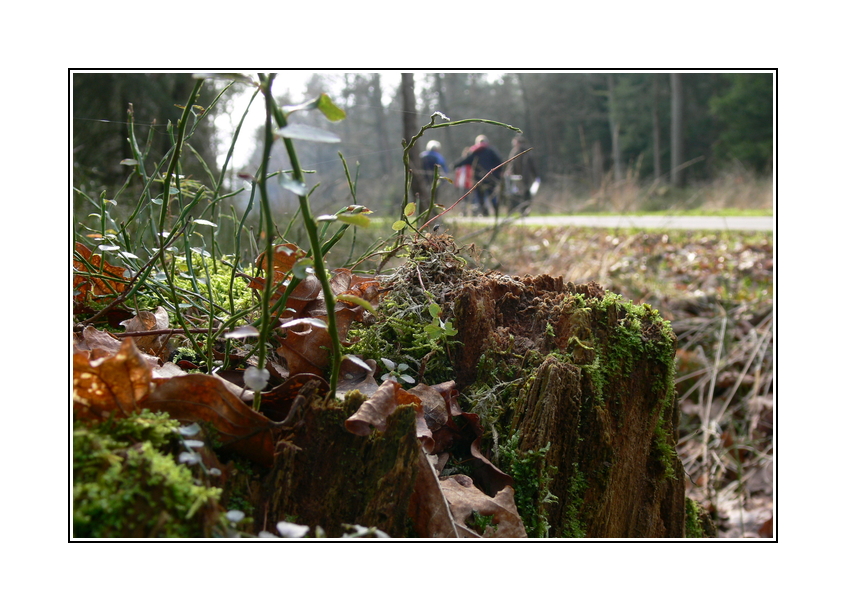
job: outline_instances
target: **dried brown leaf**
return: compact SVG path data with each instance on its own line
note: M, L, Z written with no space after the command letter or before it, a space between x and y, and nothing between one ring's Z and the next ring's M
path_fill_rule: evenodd
M100 254L93 254L86 246L77 242L75 246L76 257L74 257L73 266L79 273L75 271L73 275L73 287L75 292L74 301L84 302L90 292L96 298L121 293L126 287L124 274L127 269L111 265L101 258ZM90 274L96 274L113 278L94 277ZM87 266L80 258L88 262Z
M274 273L278 281L293 268L297 261L305 257L307 253L294 244L290 243L275 245L271 260ZM261 252L258 256L255 262L256 267L267 272L267 266L265 263L265 252Z
M216 431L218 441L227 448L265 467L272 466L275 443L272 432L275 425L267 417L252 409L227 389L222 380L210 375L190 374L156 381L156 387L142 405L152 411L165 411L172 417L183 422L195 422L211 425Z
M141 410L139 406L153 390L151 368L130 338L122 342L118 351L113 355L91 360L83 351L73 355L73 400L74 416L81 419L102 420L114 415L121 418Z
M276 352L285 359L291 376L304 373L322 375L329 364L329 348L331 344L330 337L326 329L316 327L307 323L302 323L303 330L297 330L293 328L286 329L286 335Z
M167 312L163 307L159 306L155 312L148 312L144 311L140 312L134 317L119 323L129 332L149 331L158 330L165 330L169 328L169 316ZM167 342L166 335L151 335L147 336L141 336L134 338L136 346L139 350L145 353L160 356L164 350Z
M494 519L492 525L487 526L482 536L486 538L526 538L527 534L516 507L513 488L507 485L492 498L474 486L472 479L464 475L455 475L440 481L441 491L449 504L451 513L457 526L470 530L468 523L474 512L482 516L490 516Z

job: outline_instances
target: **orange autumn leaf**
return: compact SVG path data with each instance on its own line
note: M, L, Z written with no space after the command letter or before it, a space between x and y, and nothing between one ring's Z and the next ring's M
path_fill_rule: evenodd
M75 417L94 420L103 420L113 416L124 417L143 409L140 405L152 390L152 375L150 367L131 339L127 339L122 342L118 351L112 356L91 360L83 351L73 355L73 408Z
M112 295L120 293L125 290L126 286L125 278L126 268L115 266L108 263L97 254L93 254L86 246L77 242L75 246L75 255L73 265L75 271L73 275L74 301L83 302L90 293L96 297ZM95 275L108 277L95 277Z
M307 253L294 244L290 243L275 245L271 260L274 273L275 281L280 281L284 275L292 270L297 261L305 257ZM266 253L262 252L257 257L255 263L256 267L267 272L267 266L265 263L265 257Z

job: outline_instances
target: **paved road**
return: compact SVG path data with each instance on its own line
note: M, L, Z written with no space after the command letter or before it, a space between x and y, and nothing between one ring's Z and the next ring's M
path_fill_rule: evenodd
M550 226L578 226L612 228L674 229L689 230L727 230L750 231L773 231L774 218L770 216L731 217L711 216L575 216L530 216L514 221L515 224ZM493 218L483 217L472 218L453 216L447 222L491 224Z

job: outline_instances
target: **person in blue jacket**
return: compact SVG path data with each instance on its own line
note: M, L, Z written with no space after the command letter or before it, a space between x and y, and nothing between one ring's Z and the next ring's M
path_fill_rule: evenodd
M455 163L455 168L470 164L473 168L473 176L477 182L484 177L494 168L503 163L499 154L484 135L478 135L474 144L464 156ZM479 185L475 192L475 202L478 210L485 216L498 211L498 203L496 193L496 188L502 173L502 168L498 168Z
M435 165L440 166L439 176L447 176L449 170L449 166L440 152L440 141L432 140L427 143L425 151L420 154L421 164L424 178L427 189L431 190L432 184L434 177ZM436 192L440 185L436 186Z

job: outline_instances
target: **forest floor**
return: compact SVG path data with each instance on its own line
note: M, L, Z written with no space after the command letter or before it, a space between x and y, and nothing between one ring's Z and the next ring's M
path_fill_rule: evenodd
M459 244L470 245L479 265L515 276L546 274L577 283L592 281L637 303L649 303L671 322L678 339L677 364L677 388L681 412L679 455L685 467L687 495L708 509L722 538L773 537L774 435L774 378L773 359L775 323L773 315L774 241L772 232L698 231L522 226L518 223L503 227L492 237L492 230L458 224L448 227Z

